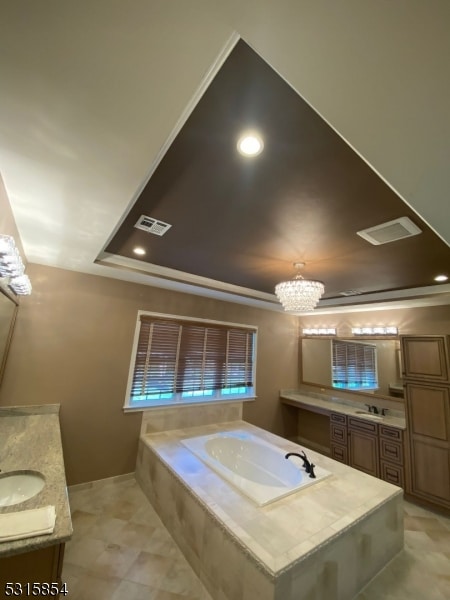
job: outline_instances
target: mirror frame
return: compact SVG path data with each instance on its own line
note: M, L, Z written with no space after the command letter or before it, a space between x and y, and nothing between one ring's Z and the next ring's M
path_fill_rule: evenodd
M1 284L0 287L0 293L3 295L14 304L14 309L10 321L9 328L4 349L3 356L0 357L0 386L2 381L5 370L7 360L10 346L12 338L17 315L18 311L19 305L18 301L10 294L6 290Z
M321 390L332 391L337 394L349 394L357 397L381 399L404 404L404 397L398 397L381 394L375 392L373 393L361 391L340 389L324 384L320 384L306 381L303 378L303 358L302 341L309 339L325 339L329 340L338 339L354 341L362 340L367 342L380 340L389 341L387 340L398 341L400 340L399 335L381 336L365 336L361 335L355 336L350 335L345 337L321 335L315 336L304 335L299 337L300 375L300 381L301 385L309 386Z

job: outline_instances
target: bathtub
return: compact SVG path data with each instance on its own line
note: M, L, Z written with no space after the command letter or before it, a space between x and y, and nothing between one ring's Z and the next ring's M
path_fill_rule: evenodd
M263 506L315 484L332 474L318 465L314 469L317 478L310 478L304 469L301 459L295 456L285 460L286 451L247 431L237 429L235 430L218 432L213 434L183 439L181 443L217 473L252 500L259 506Z

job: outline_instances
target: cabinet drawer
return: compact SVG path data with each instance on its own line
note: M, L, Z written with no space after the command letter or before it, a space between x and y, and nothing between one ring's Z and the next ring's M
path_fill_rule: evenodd
M361 431L367 433L376 435L378 430L378 426L376 423L372 423L364 420L352 417L348 417L348 425L349 429L357 431Z
M379 426L379 433L381 437L383 437L402 441L402 430L381 424Z
M331 423L330 428L330 440L339 444L347 445L347 427L339 424Z
M395 465L381 461L380 468L381 466L381 478L386 481L393 484L398 486L404 488L404 470L402 466Z
M403 464L403 452L402 443L382 438L380 438L380 459L400 464Z
M332 443L331 446L331 458L345 464L348 464L348 457L347 448L348 447L339 445Z
M331 413L330 416L330 421L336 423L346 424L346 415L341 414Z

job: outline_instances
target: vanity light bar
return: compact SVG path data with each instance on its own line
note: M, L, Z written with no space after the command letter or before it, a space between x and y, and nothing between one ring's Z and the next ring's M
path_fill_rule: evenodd
M302 330L304 336L305 335L336 335L336 328L307 328Z
M357 335L386 335L393 336L398 335L398 327L387 326L389 327L364 327L352 328L352 334Z
M24 275L25 268L13 237L8 235L0 235L0 277L8 279L7 283L14 293L18 295L27 295L31 293L31 284L27 275Z

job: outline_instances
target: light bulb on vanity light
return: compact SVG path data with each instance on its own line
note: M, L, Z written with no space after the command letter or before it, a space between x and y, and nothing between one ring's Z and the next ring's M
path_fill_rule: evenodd
M9 282L9 287L13 290L15 294L20 295L30 295L32 290L31 282L26 274L13 278Z
M8 286L16 295L29 295L31 292L31 284L28 276L24 274L25 268L13 237L9 235L0 235L0 277L5 279Z

